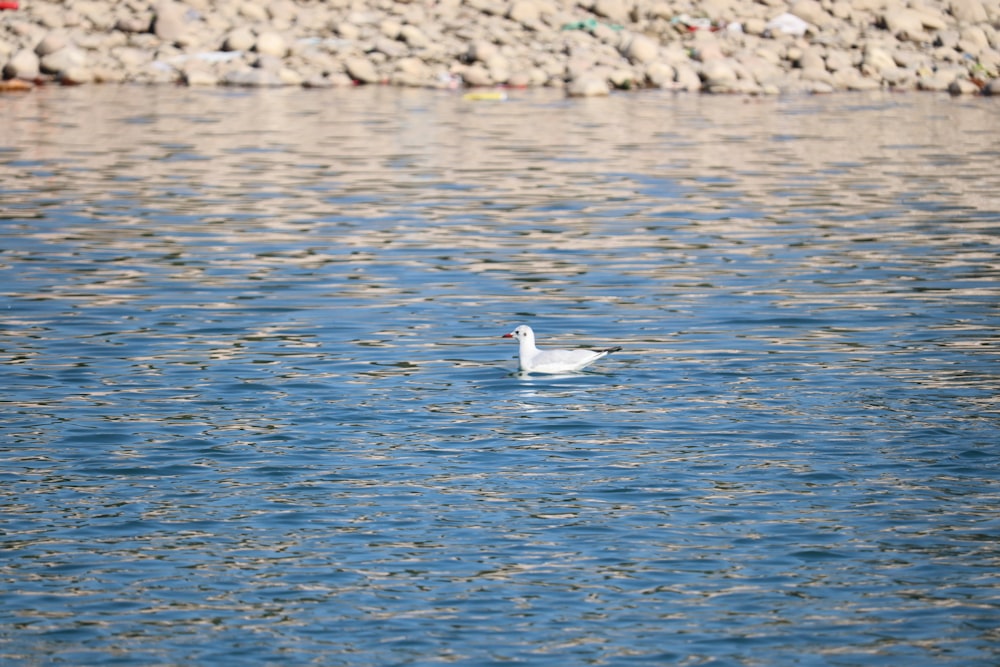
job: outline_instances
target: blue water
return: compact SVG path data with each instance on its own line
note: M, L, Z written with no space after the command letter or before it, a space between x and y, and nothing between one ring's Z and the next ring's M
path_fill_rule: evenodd
M1000 658L1000 154L989 141L1000 129L995 103L924 95L754 99L636 94L567 102L558 93L514 91L503 104L467 102L452 93L374 89L262 92L90 87L0 97L0 353L3 387L0 391L0 662L6 665L625 665L996 665ZM521 322L534 326L541 345L624 347L579 375L516 376L516 345L499 337Z

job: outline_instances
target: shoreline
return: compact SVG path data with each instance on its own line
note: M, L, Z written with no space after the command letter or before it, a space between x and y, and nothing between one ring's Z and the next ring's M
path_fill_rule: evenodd
M44 83L81 84L120 83L263 87L278 86L332 87L371 84L437 88L558 87L570 96L605 96L614 90L650 89L755 95L876 90L946 91L954 95L1000 95L1000 0L788 0L579 0L427 0L420 2L333 0L184 0L116 2L107 0L25 0L0 6L0 62L3 74L2 90L29 90Z

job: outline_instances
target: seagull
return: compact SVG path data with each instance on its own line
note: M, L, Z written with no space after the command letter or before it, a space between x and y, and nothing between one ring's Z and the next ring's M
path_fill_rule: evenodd
M520 325L511 332L503 335L502 338L513 338L519 341L519 368L520 372L533 373L555 374L578 371L613 352L620 351L622 347L615 347L597 350L587 349L552 349L542 350L536 347L534 331L528 325Z

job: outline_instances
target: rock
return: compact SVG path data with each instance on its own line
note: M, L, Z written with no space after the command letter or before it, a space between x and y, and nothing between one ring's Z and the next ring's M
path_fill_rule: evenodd
M824 59L817 49L809 49L802 52L800 56L796 59L795 63L797 67L805 71L812 70L826 71L826 64Z
M789 13L801 19L807 23L821 27L830 23L832 19L830 15L817 0L797 0L789 7Z
M243 27L232 29L225 37L221 47L223 51L248 51L252 49L256 43L257 39L253 32L249 28Z
M67 47L55 52L43 56L40 61L40 70L45 73L56 74L70 70L72 68L83 68L86 64L86 53L80 49L73 47Z
M659 50L659 45L652 39L644 35L638 34L628 39L622 51L622 55L629 59L633 64L640 64L649 63L657 58Z
M606 96L610 94L610 88L607 80L603 77L596 74L591 73L572 80L567 84L566 91L567 95L571 97L583 97Z
M659 61L648 64L645 70L646 79L653 87L660 88L673 88L675 80L676 74L674 67L662 61Z
M982 92L984 95L991 96L995 96L1000 95L1000 78L993 78L983 87Z
M958 22L972 24L985 22L989 20L989 16L984 4L981 0L952 0L949 4L949 12Z
M946 69L927 73L918 76L916 83L917 87L922 90L943 92L948 90L950 85L959 76L958 72Z
M921 13L911 9L893 6L882 15L881 22L885 28L899 39L917 42L930 42L930 36L924 29L924 21Z
M634 72L627 69L615 69L609 73L607 80L610 85L619 90L630 90L638 87L638 82Z
M591 11L598 16L603 17L615 23L622 24L627 22L629 17L629 9L624 0L596 0L592 6Z
M979 88L975 83L968 79L962 78L956 78L948 87L948 93L954 96L974 94L979 92Z
M695 68L688 64L675 65L675 87L679 90L691 92L695 92L701 90L702 86L701 78Z
M354 81L365 84L379 83L380 79L375 66L370 59L362 57L351 57L346 60L344 64L347 73Z
M4 78L11 79L34 80L40 76L40 59L33 50L25 49L21 49L10 59L4 67L3 72Z
M218 85L219 81L218 77L206 70L201 68L193 68L182 73L182 82L191 87L214 86Z
M422 49L431 46L431 41L419 27L407 24L400 28L399 38L409 46L415 49Z
M499 49L495 43L482 40L478 40L470 43L467 52L467 57L469 61L477 61L485 63L491 58L499 54Z
M92 71L83 65L72 65L61 71L58 76L58 80L65 85L78 85L91 83L94 79Z
M872 73L876 73L884 77L887 73L892 72L898 68L895 61L889 53L880 47L870 47L865 50L862 63L863 68Z
M534 25L540 20L540 11L538 5L531 0L515 0L509 7L506 13L507 18L520 23L528 25Z
M255 68L245 68L227 72L222 78L221 83L225 85L241 87L274 87L281 86L282 82L278 73L273 71Z
M68 46L69 41L66 35L60 32L50 32L37 44L34 50L35 54L41 57L54 53Z
M176 42L183 38L187 30L187 23L186 16L187 8L179 3L168 0L157 4L154 11L154 16L151 27L152 31L157 37L166 42Z
M510 66L509 62L504 56L497 54L488 60L485 65L490 77L494 83L505 83L508 79L510 75Z
M737 75L735 69L729 61L722 59L718 59L707 62L703 65L701 73L701 79L708 88L724 88L732 85L737 79Z
M460 74L465 85L471 87L479 87L492 85L494 82L487 68L483 65L479 63L475 63L465 68Z
M273 56L280 58L285 56L288 52L288 48L284 38L279 33L272 31L265 31L257 36L254 46L254 50L258 53Z
M826 69L832 72L836 72L855 68L851 54L845 51L837 49L832 49L827 52L825 60Z
M120 32L131 33L142 33L149 32L152 26L151 19L137 16L124 16L118 18L114 25L114 29Z
M429 86L432 80L430 69L422 59L414 57L408 57L400 60L395 63L395 69L390 79L393 84L412 87Z

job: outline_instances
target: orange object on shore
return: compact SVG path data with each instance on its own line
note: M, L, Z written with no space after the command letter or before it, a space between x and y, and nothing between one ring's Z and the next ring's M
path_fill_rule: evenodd
M15 10L19 8L19 3L15 1L0 1L0 10Z

